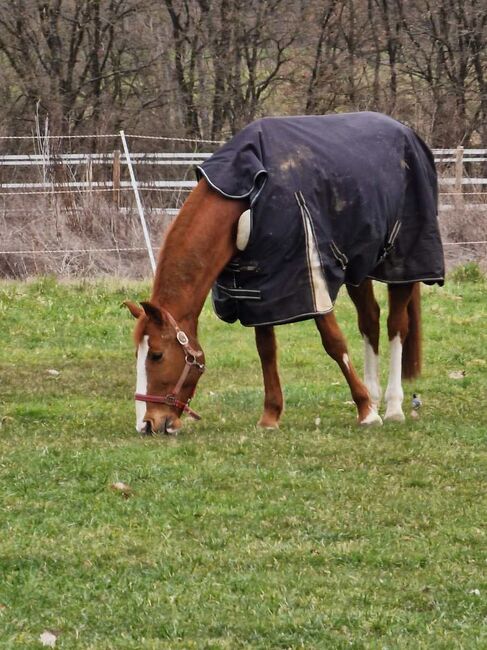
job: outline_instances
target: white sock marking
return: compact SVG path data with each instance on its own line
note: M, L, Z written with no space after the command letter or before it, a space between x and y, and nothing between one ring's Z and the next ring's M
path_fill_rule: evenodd
M344 353L343 356L343 361L346 366L348 371L350 371L350 362L349 357L347 353Z
M378 410L381 398L381 390L379 378L379 356L375 352L367 336L364 335L364 382L369 392L374 408Z
M388 384L386 389L385 398L387 405L385 417L387 419L401 421L405 419L402 409L402 404L404 396L402 386L402 345L399 333L390 341L390 360Z
M148 344L148 336L145 335L138 347L137 356L136 373L136 393L146 394L147 390L147 384L146 361L149 347ZM145 428L145 424L143 419L146 413L146 403L136 400L136 429L140 434Z

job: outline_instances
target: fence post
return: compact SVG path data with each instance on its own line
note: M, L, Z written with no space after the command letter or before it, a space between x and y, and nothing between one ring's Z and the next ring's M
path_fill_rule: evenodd
M92 191L93 173L92 159L90 154L88 154L87 157L86 161L85 176L85 181L87 185L88 192L91 198Z
M458 146L456 150L455 165L455 186L454 184L455 199L454 203L458 214L462 215L464 210L463 187L462 183L463 177L464 167L463 163L464 153L464 146Z
M153 273L155 273L156 265L149 234L145 218L142 204L140 198L133 168L124 131L121 129L120 134L129 171L131 182L135 197L143 232L147 250Z
M93 224L94 220L93 209L94 205L93 200L93 196L92 192L93 188L92 184L93 182L93 166L92 159L89 153L86 160L85 175L85 181L87 185L87 200L85 206L85 225L87 232L92 233L93 229Z
M121 178L120 161L120 150L115 150L113 153L112 183L113 190L112 195L112 200L115 205L120 209L120 182Z

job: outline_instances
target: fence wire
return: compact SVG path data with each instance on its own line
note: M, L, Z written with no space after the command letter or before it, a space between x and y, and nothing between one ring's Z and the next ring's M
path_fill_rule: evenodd
M74 200L77 196L120 194L126 196L134 191L129 181L92 180L92 165L121 165L125 168L127 161L123 153L108 152L95 154L17 155L0 155L0 168L36 166L45 169L65 169L66 177L76 178L76 173L84 173L87 180L80 181L32 183L0 183L0 197L3 201L3 217L13 214L30 216L26 209L8 208L8 201L24 197L37 197L62 198L71 194ZM440 209L446 213L454 209L472 209L487 213L487 202L466 203L469 197L487 197L487 191L462 191L465 185L487 185L487 179L464 177L465 164L470 165L487 161L487 149L457 149L433 149L437 163L445 165L450 169L452 165L457 165L455 177L440 179L440 184L450 186L452 191L439 191ZM0 251L0 256L83 255L100 255L110 253L125 254L138 253L148 250L143 246L114 246L101 247L96 245L92 247L38 248L11 248ZM162 165L161 170L166 167L187 165L188 169L212 154L189 152L135 153L133 163L139 165ZM196 185L195 181L181 180L180 175L178 180L138 180L137 187L143 193L171 193L178 197L187 193ZM126 135L129 140L181 143L194 145L201 144L221 145L226 141L198 138L183 138L175 136L154 136L134 134ZM107 140L120 141L120 133L112 134L48 135L42 136L42 140L57 141ZM444 247L459 247L486 246L487 240L480 238L461 241L444 241ZM33 136L0 136L0 142L26 141L38 142L38 137ZM156 208L154 212L163 212L172 217L177 211L176 207ZM67 215L72 210L81 212L82 208L63 206ZM119 205L115 208L120 214L130 209ZM159 247L151 246L154 251Z

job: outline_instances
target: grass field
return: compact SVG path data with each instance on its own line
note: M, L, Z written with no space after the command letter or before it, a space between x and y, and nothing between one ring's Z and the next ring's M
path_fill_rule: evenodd
M144 299L149 285L104 283L57 284L53 279L0 284L0 451L0 648L40 648L40 634L49 630L57 637L56 648L108 649L275 648L487 648L486 463L487 396L486 325L487 283L469 268L442 288L424 288L425 370L422 378L406 388L407 402L415 391L424 399L419 419L368 430L358 428L346 385L332 361L326 358L311 321L278 329L286 410L279 433L256 429L262 401L260 372L251 330L220 323L207 306L200 321L200 336L209 365L193 404L205 417L175 438L139 438L135 433L133 394L135 371L131 340L132 318L118 306L124 298ZM336 307L356 366L362 369L361 346L351 305L344 295ZM133 489L128 499L110 487L119 480ZM449 377L454 371L465 371L464 378Z

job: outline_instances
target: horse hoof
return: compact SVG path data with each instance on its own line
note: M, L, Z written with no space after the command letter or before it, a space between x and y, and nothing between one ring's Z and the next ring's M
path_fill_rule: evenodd
M380 426L383 424L382 419L379 414L375 410L371 409L368 415L362 420L358 423L362 426Z
M279 423L276 421L272 421L261 418L257 424L260 428L266 429L269 430L275 430L279 429Z
M401 411L395 411L390 413L386 412L384 416L384 420L388 422L404 423L405 421L405 416L403 412Z

